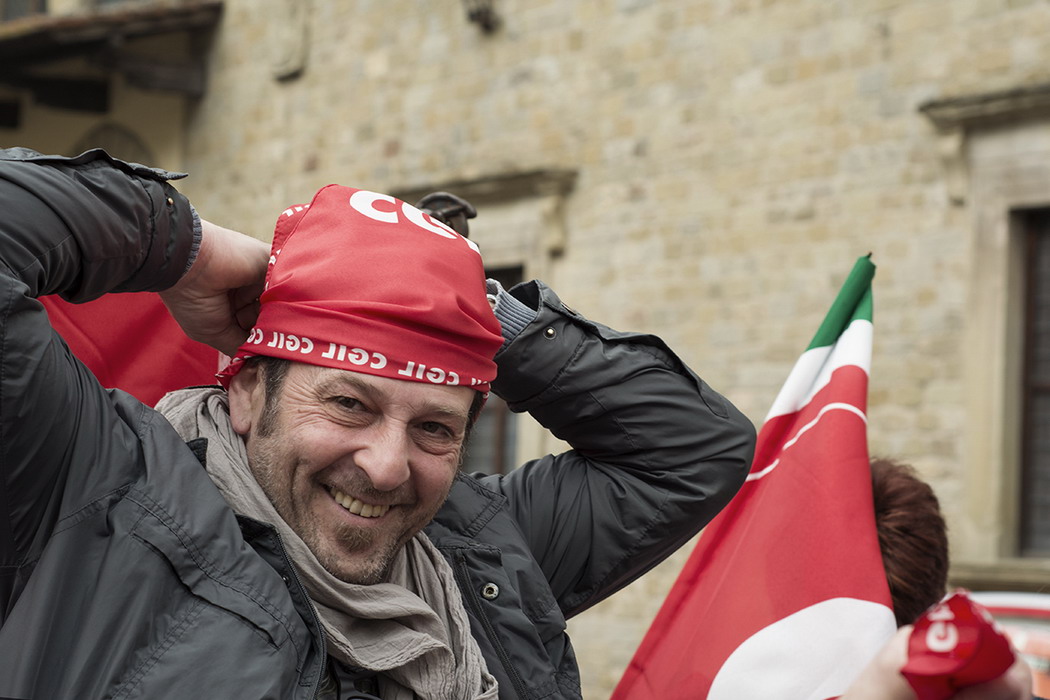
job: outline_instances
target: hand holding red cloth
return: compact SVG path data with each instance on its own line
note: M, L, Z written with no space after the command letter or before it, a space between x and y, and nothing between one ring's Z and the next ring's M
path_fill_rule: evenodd
M865 668L841 700L1009 700L1033 700L1031 670L1022 657L1016 655L1009 642L984 609L969 599L966 593L960 590L919 618L915 624L902 627L889 643L883 647Z
M1009 641L985 609L970 599L964 591L957 591L919 618L912 630L908 645L908 659L900 672L915 691L918 700L945 700L952 697L959 689L1001 677L1013 664L1016 657Z

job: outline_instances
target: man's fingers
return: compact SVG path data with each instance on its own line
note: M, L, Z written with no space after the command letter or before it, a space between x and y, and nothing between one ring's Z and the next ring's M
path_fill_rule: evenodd
M988 682L962 689L953 700L1031 700L1033 684L1032 673L1030 668L1018 654L1017 660L1003 676Z
M261 241L202 220L202 238L198 256L191 268L175 286L161 294L171 313L189 337L212 346L228 355L232 355L246 339L259 314L258 298L263 290L269 255L269 246Z
M243 330L248 331L254 326L259 314L260 306L258 298L254 298L243 304L237 305L235 313L237 324Z

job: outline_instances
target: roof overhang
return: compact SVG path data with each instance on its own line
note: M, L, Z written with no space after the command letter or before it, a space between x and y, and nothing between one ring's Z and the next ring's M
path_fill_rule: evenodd
M112 9L66 16L37 15L0 23L0 65L10 66L14 61L24 66L91 53L123 41L178 32L211 28L220 20L223 6L222 0L188 0L184 2L142 3L119 5Z
M147 58L127 51L128 42L184 32L201 32L212 29L222 17L223 0L183 0L185 1L124 4L86 14L61 16L37 15L0 23L0 83L30 91L38 102L56 107L94 112L106 112L109 102L109 77L119 73L132 85L141 89L174 92L198 97L204 93L204 62L196 56L183 60ZM74 58L85 58L93 70L91 76L82 71L67 73L54 65Z

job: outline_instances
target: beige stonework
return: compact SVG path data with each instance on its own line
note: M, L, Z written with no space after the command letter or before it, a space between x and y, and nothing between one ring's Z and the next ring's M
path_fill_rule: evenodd
M1030 88L1050 83L1050 4L1041 1L965 0L495 0L503 26L490 36L466 21L462 3L413 0L309 3L305 17L293 12L293 0L226 0L223 20L210 41L198 37L188 45L207 53L207 95L197 101L120 90L118 122L136 131L166 165L193 173L181 186L204 216L267 239L277 213L330 181L399 193L450 183L502 182L520 173L573 172L572 189L556 195L525 192L479 205L478 240L503 264L521 262L582 312L611 325L660 334L706 379L759 423L857 256L872 252L875 263L875 341L869 421L871 451L913 462L937 487L952 529L955 560L968 581L1018 582L1047 563L1014 561L1017 425L1015 252L1009 233L1011 206L1050 206L1050 121L1040 112L1004 115L1002 123L938 125L919 108L932 101ZM571 623L588 698L607 697L684 560L684 550L639 582ZM1 142L61 150L99 120L31 106L22 131L0 130ZM522 452L560 448L536 432ZM545 240L545 222L556 222L558 245Z

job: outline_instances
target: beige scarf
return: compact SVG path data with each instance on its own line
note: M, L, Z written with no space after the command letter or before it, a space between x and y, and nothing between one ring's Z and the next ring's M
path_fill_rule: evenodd
M344 663L378 672L381 697L396 700L449 700L498 698L497 687L470 632L469 622L450 566L422 531L397 554L388 582L374 585L349 584L335 578L321 566L309 548L285 523L254 478L248 466L244 441L231 427L226 393L217 386L182 390L168 395L156 406L185 440L207 437L207 471L234 512L275 525L318 613L327 637L329 654Z

